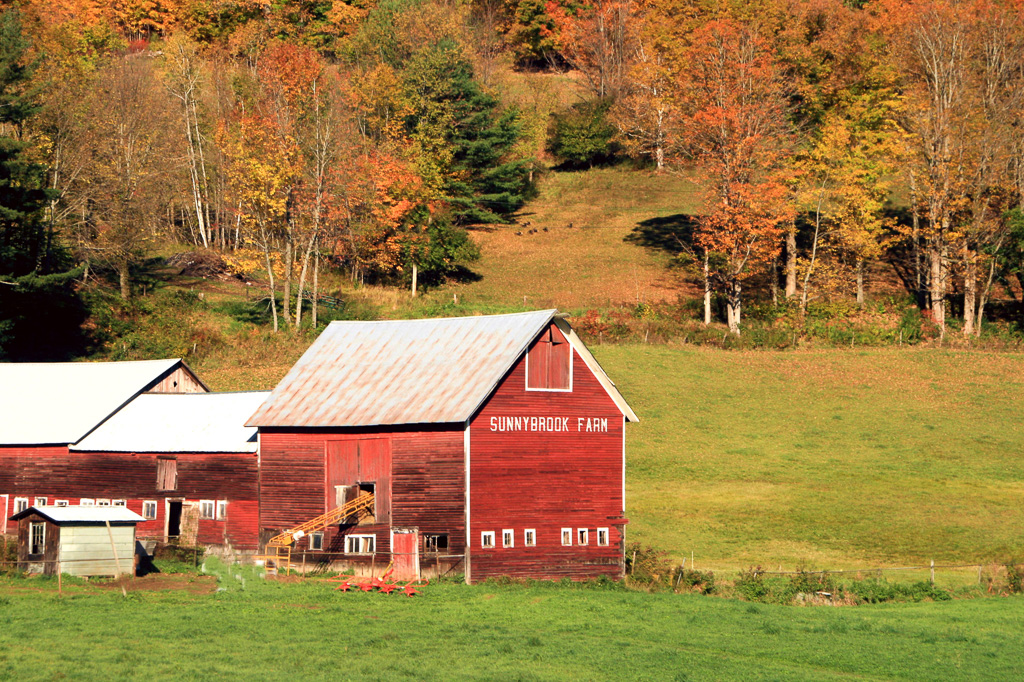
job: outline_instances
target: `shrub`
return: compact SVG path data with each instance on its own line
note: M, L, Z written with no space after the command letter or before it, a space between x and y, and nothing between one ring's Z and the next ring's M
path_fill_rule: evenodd
M765 601L770 592L769 586L765 579L764 573L760 566L741 571L734 584L737 591L743 598L749 601L759 602Z
M658 550L648 545L642 545L638 542L631 542L626 549L626 571L632 580L644 583L656 583L672 575L671 564L667 559L665 551Z
M1024 562L1013 560L1006 564L1007 576L1007 588L1010 593L1019 593L1024 592Z
M610 100L596 100L578 104L561 113L552 115L552 122L549 130L547 150L566 166L577 168L608 162L614 158L617 148L614 142L615 129L607 120L607 114L611 104Z
M715 574L711 571L702 571L680 568L675 574L673 579L676 589L683 589L694 592L699 592L706 595L714 593L715 589Z

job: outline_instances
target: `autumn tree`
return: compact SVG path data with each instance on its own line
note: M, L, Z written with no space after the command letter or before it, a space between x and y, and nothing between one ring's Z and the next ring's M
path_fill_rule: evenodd
M598 99L616 99L627 86L628 67L634 48L634 34L636 19L636 4L631 0L598 0L591 4L570 8L553 1L546 6L557 31L556 45L563 58L583 75L587 86L593 96Z
M768 44L748 27L730 20L713 21L694 33L679 83L681 106L681 143L697 164L707 212L697 218L696 243L703 250L708 276L726 295L729 331L740 334L743 283L758 266L770 261L777 255L784 222L792 210L787 203L788 192L782 170L792 140L787 113L786 86L779 67Z

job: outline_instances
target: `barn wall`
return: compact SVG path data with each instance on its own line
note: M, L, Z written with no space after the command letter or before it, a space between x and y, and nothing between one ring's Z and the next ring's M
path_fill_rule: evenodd
M146 390L147 393L205 393L207 391L193 374L184 367L180 366L174 370L155 384Z
M157 491L156 486L157 454L69 452L66 446L0 447L0 494L9 494L11 514L15 497L28 497L30 506L38 496L44 496L52 505L58 498L77 505L82 498L126 499L128 508L142 515L144 500L157 501L157 518L139 523L138 537L163 537L165 532L165 499L206 500L228 500L227 520L200 520L198 539L201 544L229 544L239 550L256 549L258 538L258 459L256 453L181 453L172 456L177 458L178 485L176 491Z
M56 575L58 552L60 538L60 528L44 517L36 513L32 513L9 525L9 530L16 532L18 540L18 559L20 568L30 573L43 573L47 575ZM28 552L29 548L29 524L41 522L46 523L44 546L44 552L42 556L30 556Z
M386 439L391 460L390 501L391 525L398 527L418 527L422 533L449 533L450 554L462 554L465 539L464 526L463 430L461 426L442 425L435 427L384 429L309 429L298 430L261 429L261 511L260 526L265 537L311 519L327 511L330 498L326 489L326 450L330 441ZM390 550L390 526L386 524L350 526L343 533L376 535L377 557L351 557L356 562L381 561ZM332 531L325 539L325 548L331 552L344 552L343 538ZM307 547L304 539L295 548L301 551Z
M525 390L526 358L520 360L470 423L471 491L470 579L475 582L492 576L507 576L547 579L608 577L619 578L623 573L623 536L621 522L623 515L623 416L580 357L573 352L572 392ZM560 418L559 426L568 430L542 431L539 423L524 422L522 418ZM496 546L492 549L481 548L482 531L494 531ZM523 547L525 529L536 529L537 547ZM502 548L502 530L513 529L515 547ZM597 528L609 528L609 546L597 546ZM573 528L573 546L561 545L561 528ZM589 545L577 545L576 530L589 529ZM518 426L503 424L503 417L521 418Z

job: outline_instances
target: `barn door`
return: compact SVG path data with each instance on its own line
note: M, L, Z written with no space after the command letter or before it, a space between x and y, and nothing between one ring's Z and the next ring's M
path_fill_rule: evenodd
M3 505L2 530L0 533L5 534L7 533L7 522L9 514L9 494L2 494L0 497L1 498L0 502Z
M198 530L200 511L198 502L183 502L182 507L180 526L180 543L187 546L196 546L198 543Z
M393 568L393 579L398 580L411 580L420 578L419 553L419 537L417 529L404 529L394 528L391 534L391 541Z
M391 470L390 441L384 437L370 439L329 441L326 448L325 497L325 512L338 507L340 502L349 501L365 490L375 494L374 512L376 522L387 523L390 518L390 478Z

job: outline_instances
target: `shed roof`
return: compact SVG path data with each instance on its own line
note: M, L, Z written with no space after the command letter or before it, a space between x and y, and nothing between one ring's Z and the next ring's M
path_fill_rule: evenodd
M472 416L530 344L555 317L555 309L513 314L450 318L361 322L332 322L283 379L247 424L263 427L337 427L464 422ZM596 362L587 364L604 379L626 415L636 419ZM572 343L582 346L577 337Z
M31 507L10 517L10 520L16 521L33 513L37 513L54 523L113 523L135 523L145 521L144 517L122 506L70 506L40 505Z
M179 358L146 361L60 363L0 363L0 444L10 445L75 443L133 398L183 363Z
M70 449L76 451L119 452L202 452L248 453L257 451L257 428L244 425L246 421L269 396L270 392L242 392L238 393L148 394L140 395Z

